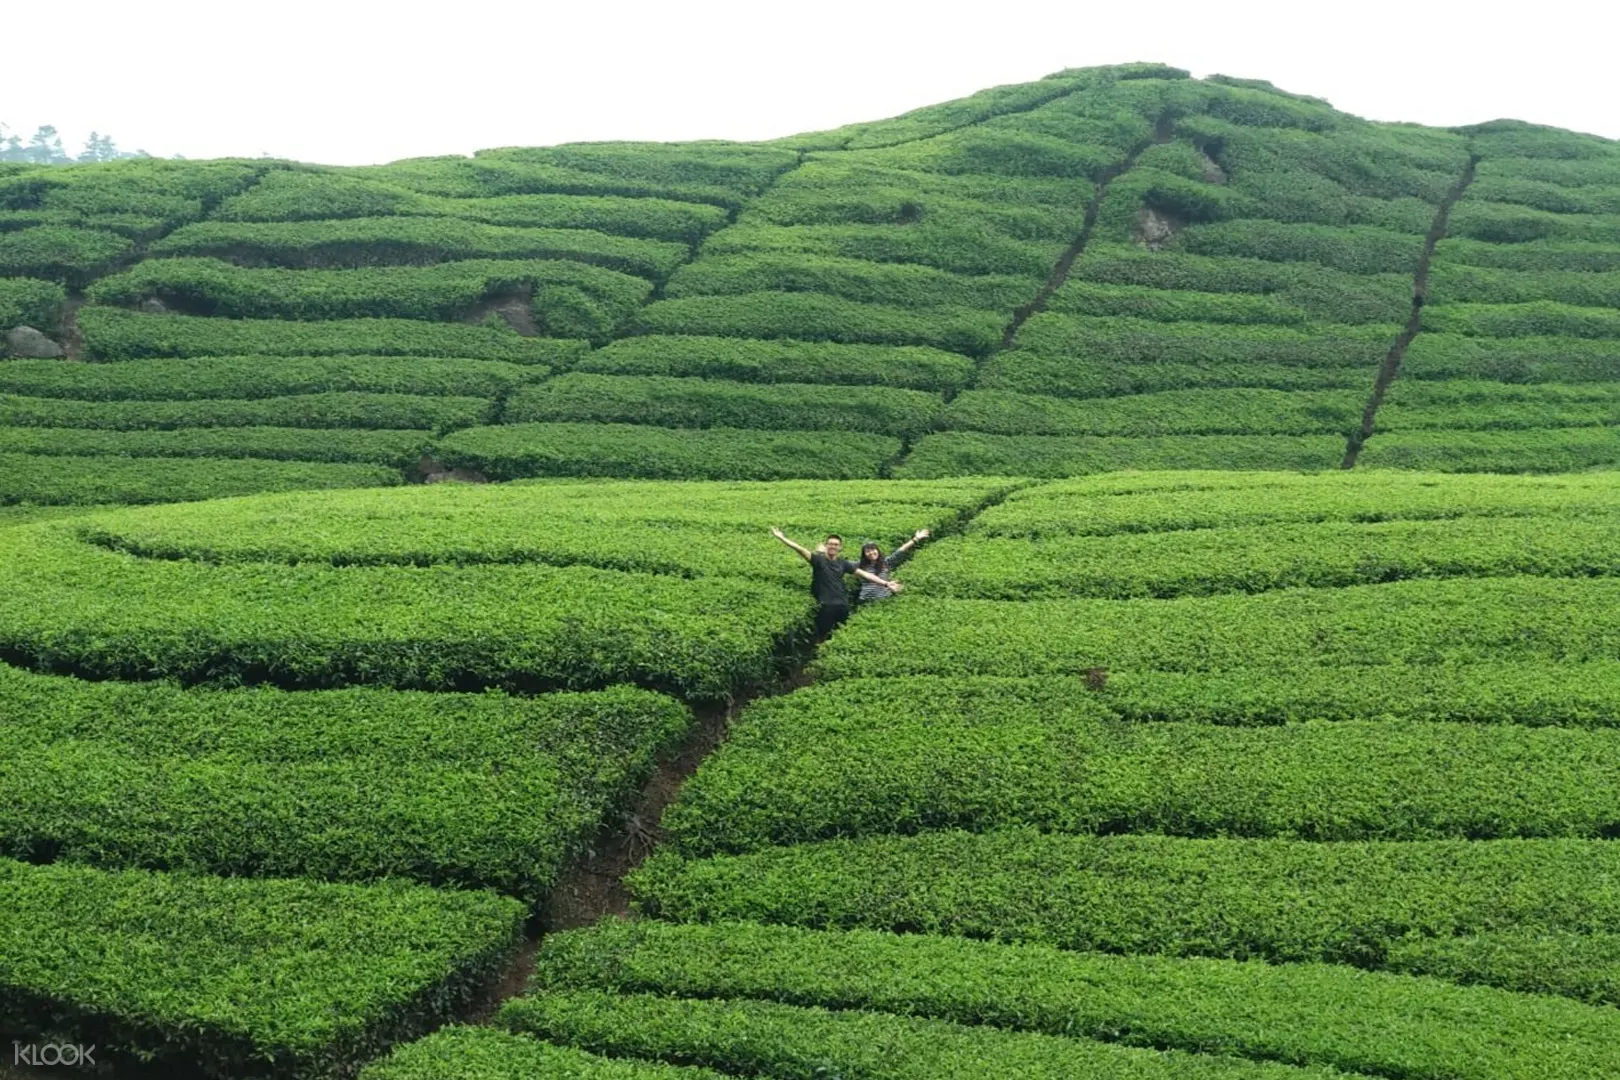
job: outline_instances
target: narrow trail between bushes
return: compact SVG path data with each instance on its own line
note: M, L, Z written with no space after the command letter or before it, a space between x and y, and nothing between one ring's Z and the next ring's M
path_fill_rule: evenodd
M1415 273L1411 308L1405 327L1395 340L1381 365L1358 429L1350 434L1340 468L1345 470L1354 469L1363 446L1374 432L1377 414L1390 386L1398 376L1407 350L1421 331L1423 310L1427 297L1429 271L1437 245L1446 236L1450 212L1472 183L1480 157L1472 152L1462 174L1442 199L1426 237Z
M778 655L779 673L772 682L746 687L726 701L689 704L695 721L680 745L660 761L630 807L605 825L588 851L563 870L546 900L531 918L524 944L510 969L468 1012L469 1022L486 1023L505 1000L522 994L532 973L539 942L546 934L589 926L606 917L634 918L625 878L641 865L665 840L660 823L665 810L707 758L721 747L737 717L754 702L791 693L814 683L811 667L823 642L784 648ZM953 520L932 527L931 544L968 528L980 515L1020 490L1039 485L1040 481L1013 483L959 512Z
M1016 309L1005 329L998 351L1004 351L1012 347L1017 334L1027 320L1044 310L1052 295L1063 286L1075 262L1084 252L1091 239L1112 182L1132 168L1141 154L1155 145L1169 142L1173 137L1173 122L1168 115L1162 115L1156 120L1154 134L1133 146L1120 161L1104 170L1097 180L1092 198L1087 206L1080 230L1054 266L1045 283L1028 303Z

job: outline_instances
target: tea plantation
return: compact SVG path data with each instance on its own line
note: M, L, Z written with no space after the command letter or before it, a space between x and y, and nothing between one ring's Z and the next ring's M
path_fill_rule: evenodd
M0 167L0 334L12 328L0 391L0 1041L96 1044L107 1075L415 1080L1040 1077L1112 1080L1612 1080L1620 1069L1620 143L1504 120L1453 130L1364 121L1265 84L1142 64L1069 71L881 121L762 143L583 144L339 169L272 160ZM801 542L926 539L896 574L905 586L817 642L808 568L768 528Z

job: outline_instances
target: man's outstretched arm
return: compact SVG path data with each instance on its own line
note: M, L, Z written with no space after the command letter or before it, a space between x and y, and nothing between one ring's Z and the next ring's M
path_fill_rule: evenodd
M811 551L786 536L780 528L772 527L771 533L774 537L789 547L807 561L811 559L812 555Z

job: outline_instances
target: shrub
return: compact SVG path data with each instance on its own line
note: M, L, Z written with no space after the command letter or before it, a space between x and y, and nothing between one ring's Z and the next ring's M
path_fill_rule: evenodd
M1077 282L1147 286L1155 289L1264 294L1291 308L1302 309L1310 318L1342 323L1403 322L1410 312L1412 285L1410 275L1356 275L1311 264L1281 263L1243 257L1203 256L1167 251L1151 252L1127 247L1103 248L1093 242L1071 272L1068 285L1053 297L1053 310L1067 310L1066 296Z
M1610 427L1565 428L1489 431L1423 430L1374 435L1366 444L1357 464L1362 467L1423 469L1441 472L1550 473L1620 466L1620 433Z
M1544 517L1603 520L1620 510L1620 483L1606 474L1560 477L1556 479L1455 476L1437 484L1435 475L1335 471L1316 475L1224 472L1105 475L1025 487L973 518L971 535L1026 538L1041 541L1079 535L1157 534L1281 523L1337 522L1353 525L1388 521Z
M243 223L212 221L185 226L152 245L149 251L158 256L216 256L244 265L302 268L360 267L395 264L422 264L471 259L567 259L655 279L666 277L689 256L685 244L615 236L584 229L512 228L459 219L417 216L361 218L312 222Z
M776 253L831 256L883 263L913 263L962 274L998 274L1024 276L1043 281L1065 248L1058 240L1035 242L988 234L984 229L933 225L921 222L909 225L806 225L784 226L742 224L717 232L704 243L703 256Z
M393 214L424 212L431 203L428 197L338 170L305 168L272 170L256 185L225 200L212 215L216 220L230 222L327 220L374 217Z
M1619 857L1605 840L1515 840L1316 843L1292 840L1046 835L1028 827L981 834L953 831L829 841L692 861L661 850L630 876L631 892L644 909L666 919L709 922L743 919L822 929L885 929L1042 944L1066 949L1350 964L1379 969L1393 945L1494 929L1614 933L1620 912L1604 878Z
M0 365L0 393L91 401L153 401L222 398L248 399L345 391L403 395L493 398L530 379L547 374L546 368L491 361L408 357L300 357L270 358L247 356L90 364L68 364L45 360L18 360Z
M1127 316L1165 322L1195 321L1220 324L1301 326L1309 321L1309 312L1278 297L1215 292L1195 292L1128 285L1100 284L1071 280L1052 298L1051 310L1065 314L1086 317Z
M742 577L804 585L804 563L765 537L760 521L771 520L798 536L829 529L856 536L905 537L921 525L950 529L971 507L1010 489L1007 481L918 483L817 481L753 483L523 483L504 485L448 485L264 498L91 518L81 523L80 535L94 544L141 557L219 563L323 563L334 566L437 566L538 562L687 577Z
M1569 385L1553 384L1518 384L1463 380L1435 382L1412 382L1396 385L1378 413L1378 430L1553 428L1620 424L1620 385L1598 383Z
M729 224L728 212L719 206L666 199L576 195L532 194L473 199L428 198L424 204L427 213L507 226L578 229L590 229L609 234L696 244L709 234Z
M1582 519L1557 513L1547 516L1456 518L1434 521L1339 522L1254 525L1100 537L990 538L944 544L911 573L911 579L925 594L990 599L1052 597L1163 597L1366 584L1421 578L1526 575L1585 577L1620 574L1620 547L1612 542L1617 518L1606 515Z
M829 296L789 292L766 292L734 296L698 297L657 301L642 309L636 317L636 330L657 334L700 334L756 338L788 338L801 340L894 345L928 345L973 356L985 356L1001 342L1004 319L1000 314L966 309L920 310L863 303Z
M0 504L74 505L79 504L173 502L216 498L257 492L395 485L403 481L398 470L363 464L284 462L229 458L194 460L172 458L81 455L66 456L0 452ZM86 447L93 445L95 434L86 438Z
M1442 263L1435 267L1430 279L1428 298L1430 302L1444 304L1467 302L1506 304L1547 301L1590 307L1609 308L1620 307L1620 271L1552 270L1518 271Z
M42 225L13 232L0 232L0 275L41 278L74 287L81 286L109 270L133 250L131 241L111 233L62 225Z
M1008 435L1164 436L1197 434L1292 435L1347 431L1359 421L1365 397L1355 392L1304 393L1261 389L1195 389L1082 401L993 390L967 390L952 400L946 408L943 427Z
M576 372L566 374L545 383L522 387L509 398L502 420L510 423L584 421L645 424L679 428L757 428L778 430L859 431L897 435L919 434L934 425L942 407L938 394L885 387L837 387L789 383L764 385L697 378L603 375Z
M714 926L608 921L591 928L547 936L540 955L540 980L549 987L681 995L694 998L764 999L793 1004L880 1011L1163 1049L1179 1049L1425 1080L1596 1077L1613 1070L1613 1015L1572 1003L1318 965L1285 965L1069 953L1034 945L1008 945L949 938L854 931L836 933L731 923ZM1557 1040L1556 1060L1549 1060L1549 1041Z
M772 480L801 478L850 479L877 478L901 449L900 440L887 436L846 432L770 432L726 429L688 430L613 424L515 424L462 430L437 441L433 452L444 464L475 469L496 480L540 476L614 477L677 480Z
M304 689L366 684L414 689L587 689L627 682L713 700L772 675L776 643L803 630L809 614L809 598L796 591L726 577L701 580L534 564L414 567L199 563L135 558L76 539L65 522L4 530L5 572L31 584L0 590L0 647L42 671L72 672L98 678L161 677L216 684L267 683Z
M474 163L511 162L577 170L618 181L641 180L651 185L696 185L711 186L746 195L757 194L799 161L795 151L767 145L708 140L679 143L634 142L575 143L543 148L507 148L479 152Z
M35 866L0 861L0 958L0 1000L16 1034L68 1035L174 1068L186 1066L216 1077L266 1076L317 1077L353 1069L393 1041L427 1031L460 1010L504 967L522 934L523 905L485 893L435 890L395 883L360 886L93 870L62 865ZM244 992L246 987L276 986L276 993Z
M1273 261L1314 263L1353 274L1414 273L1423 245L1419 237L1366 226L1331 227L1309 224L1288 224L1259 220L1242 220L1193 225L1179 232L1171 242L1172 249L1201 255L1251 257Z
M924 436L895 471L896 476L917 479L972 475L1009 475L1061 477L1124 469L1278 469L1315 470L1335 468L1343 455L1344 438L1327 435L1189 435L1150 437L1065 436L1013 436L954 431Z
M0 818L0 853L22 859L44 851L63 861L100 865L349 881L398 876L436 885L493 888L533 902L549 889L564 864L591 841L606 815L620 808L688 728L689 716L676 702L633 688L529 698L358 690L295 694L276 690L198 691L157 684L88 683L5 669L0 676L10 706Z
M705 1069L648 1062L607 1058L484 1027L452 1026L395 1049L389 1056L369 1064L359 1073L361 1080L462 1080L472 1074L484 1080L529 1080L541 1076L565 1076L575 1080L723 1080L722 1075Z
M1280 670L1296 666L1357 667L1362 665L1589 661L1610 658L1620 616L1602 608L1620 589L1620 580L1507 577L1463 580L1414 580L1375 585L1171 599L1004 601L922 598L882 605L847 626L820 654L816 668L829 677L947 674L1045 675L1082 673L1092 668L1189 671Z
M978 832L1019 824L1069 834L1158 833L1191 837L1248 836L1340 841L1608 836L1619 828L1620 768L1614 767L1620 732L1410 722L1391 718L1265 726L1127 723L1103 692L1085 692L1070 678L1052 687L1041 680L904 678L840 680L752 704L667 810L661 824L682 854L699 856L837 838L957 828ZM919 575L907 582L929 592Z
M237 318L341 319L363 317L447 320L460 317L493 293L532 288L535 319L553 336L603 338L634 311L651 290L650 282L609 270L567 262L470 260L427 267L376 267L346 270L245 269L212 258L154 259L96 284L89 294L95 302L126 305L152 296L208 314Z
M715 378L754 383L807 383L890 386L920 390L955 391L972 380L974 363L961 355L921 346L881 346L777 339L768 341L702 336L645 335L620 339L582 357L572 370L605 374Z
M1620 312L1590 307L1582 307L1550 301L1537 301L1528 303L1496 304L1454 303L1425 309L1424 326L1439 332L1490 337L1557 336L1605 339L1620 338Z
M589 349L585 341L525 338L512 331L484 326L434 324L411 319L362 319L302 323L273 320L234 320L168 315L149 315L109 308L88 307L80 310L77 320L89 353L102 360L121 360L153 357L374 355L502 360L520 364L564 366Z
M494 417L495 402L483 398L426 396L339 391L244 400L206 399L183 401L98 401L0 396L0 423L8 426L124 430L265 426L319 428L427 429L443 431L486 423Z
M1414 340L1402 363L1402 378L1429 379L1478 379L1511 383L1586 382L1608 382L1620 375L1620 341L1583 338L1534 337L1488 338L1425 331Z
M1015 1076L1035 1080L1083 1075L1101 1080L1302 1079L1310 1074L1281 1065L1194 1054L1139 1050L1083 1040L884 1014L799 1007L757 1001L695 1000L648 995L617 996L597 991L559 991L512 999L502 1008L498 1021L507 1028L617 1057L663 1059L716 1067L730 1074L794 1077L828 1075L858 1080L906 1080L955 1075Z
M7 329L24 324L47 329L55 327L66 299L65 291L55 283L25 278L0 279L0 329Z
M1493 202L1468 196L1453 208L1448 225L1448 235L1497 244L1515 244L1544 240L1599 242L1611 245L1620 241L1620 215L1599 216L1554 213L1525 206Z
M1442 241L1437 249L1437 268L1455 264L1521 271L1570 271L1611 272L1620 270L1620 245L1556 241L1535 241L1511 244L1500 244L1464 239L1447 239Z
M1006 312L1032 299L1041 283L1025 277L1002 275L965 276L908 264L883 264L825 256L797 256L762 254L713 257L686 265L671 278L664 293L669 297L727 296L764 292L795 292L818 293L899 307L970 308Z
M370 463L398 469L413 469L430 444L433 432L405 430L346 430L249 426L123 431L37 427L6 430L7 451L19 454L141 458L252 458L293 461ZM54 470L51 462L39 461L35 463L44 473ZM69 469L83 466L78 462L69 462ZM246 462L236 462L237 467L246 469Z

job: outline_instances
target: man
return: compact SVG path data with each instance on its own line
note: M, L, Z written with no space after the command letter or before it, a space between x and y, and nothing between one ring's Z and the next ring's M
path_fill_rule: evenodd
M904 588L899 582L886 581L874 574L860 569L854 562L841 558L842 538L835 534L829 535L817 550L812 551L788 538L780 528L772 527L771 534L810 563L812 571L811 592L817 602L816 635L818 640L825 638L850 616L850 607L843 580L844 576L853 573L870 584L884 588L895 594Z

